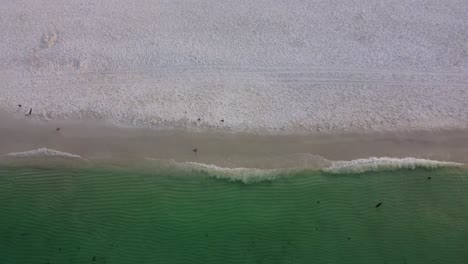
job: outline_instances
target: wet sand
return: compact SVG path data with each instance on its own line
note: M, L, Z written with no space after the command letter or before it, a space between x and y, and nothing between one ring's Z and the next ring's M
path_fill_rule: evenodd
M163 130L136 128L125 128L93 121L50 121L46 122L27 118L19 118L6 114L0 114L0 155L37 149L43 147L79 155L87 159L101 162L108 161L122 162L155 159L174 160L180 162L190 161L228 167L267 168L318 167L330 160L348 160L372 157L411 157L454 162L468 163L468 131L462 130L414 131L349 133L270 135L271 136L211 131L193 132L185 130ZM197 147L197 153L192 152ZM62 128L58 132L57 127Z

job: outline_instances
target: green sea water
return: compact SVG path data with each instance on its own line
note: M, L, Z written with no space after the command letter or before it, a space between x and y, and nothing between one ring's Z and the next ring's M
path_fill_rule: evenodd
M290 172L274 180L246 184L242 182L215 178L200 170L142 170L111 167L66 167L1 166L0 171L0 263L279 263L468 263L468 172L463 169L422 169L335 175L317 171Z

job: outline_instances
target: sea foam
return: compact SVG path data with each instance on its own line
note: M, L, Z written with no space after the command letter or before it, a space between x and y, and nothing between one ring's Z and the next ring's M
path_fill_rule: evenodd
M341 174L342 173L362 173L372 171L383 171L403 169L407 169L424 168L433 169L443 167L449 167L462 166L463 164L454 162L440 161L414 158L410 157L402 158L376 157L373 157L365 159L359 159L348 161L337 161L333 162L331 166L323 169L322 170L329 173Z
M56 150L46 148L42 147L44 148L40 148L33 150L21 152L16 152L7 154L6 157L13 158L40 158L44 157L63 158L78 159L85 160L84 158L78 155L73 154Z
M364 159L358 159L347 161L334 161L331 166L322 168L322 172L337 174L350 174L381 171L389 171L403 169L411 169L422 168L433 169L445 167L457 167L465 165L461 163L413 158L412 157L402 158L375 157ZM244 183L251 183L263 181L271 181L283 176L292 175L296 172L303 171L305 168L271 169L241 168L229 168L208 164L192 162L185 162L184 164L189 166L193 169L203 170L210 176L220 179L225 179L233 181L240 181Z
M218 179L225 179L233 181L240 181L244 183L250 183L276 179L280 173L284 173L286 170L272 169L243 168L232 168L220 167L215 165L193 162L186 162L184 163L194 169L202 170L208 173L208 175L214 177Z

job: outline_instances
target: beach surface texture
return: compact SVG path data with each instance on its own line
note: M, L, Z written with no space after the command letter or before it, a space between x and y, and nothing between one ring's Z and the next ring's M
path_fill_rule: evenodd
M252 264L269 263L426 264L431 263L466 264L468 260L468 0L253 0L95 0L4 0L0 6L0 263L89 263Z
M136 3L125 1L97 1L81 0L70 2L37 0L33 1L5 1L0 9L0 109L24 117L32 108L31 119L58 120L104 120L118 125L160 128L208 129L262 133L299 133L342 131L468 128L468 2L464 0L442 1L308 1L245 0L223 1L140 1Z

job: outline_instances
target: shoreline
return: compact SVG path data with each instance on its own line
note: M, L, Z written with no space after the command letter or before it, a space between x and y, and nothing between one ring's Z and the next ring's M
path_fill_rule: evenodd
M179 129L161 130L142 128L124 128L94 121L42 121L23 118L19 119L10 114L0 114L0 155L4 156L10 153L27 151L43 148L70 153L97 162L112 162L123 164L148 159L203 163L229 168L237 167L266 169L289 168L316 168L330 161L349 160L373 157L407 158L407 157L463 163L468 163L468 130L403 131L385 132L365 131L361 133L328 133L276 135L263 135L214 131L194 132ZM61 131L56 131L56 127L60 127ZM192 152L196 147L197 153Z
M131 5L123 1L101 1L97 4L82 0L66 4L54 0L33 2L25 6L15 1L5 3L1 26L0 97L0 154L46 148L70 153L97 160L168 159L219 165L223 167L252 167L267 168L299 166L323 160L349 160L372 157L412 157L468 163L468 55L466 51L466 15L462 12L468 5L455 2L428 8L426 1L419 0L401 3L370 3L366 1L340 1L329 3L312 4L307 1L231 1L185 2L181 4L169 1ZM193 151L196 147L199 151L196 158Z

